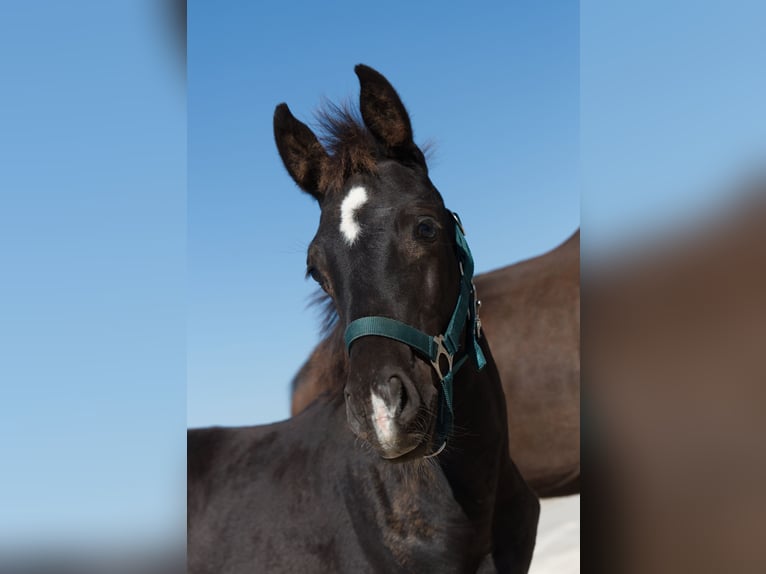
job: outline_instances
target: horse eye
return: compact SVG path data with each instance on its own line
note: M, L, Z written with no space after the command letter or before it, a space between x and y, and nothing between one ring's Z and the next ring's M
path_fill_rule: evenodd
M417 237L430 240L435 238L437 233L437 229L434 221L430 219L424 219L419 221L416 228L416 233Z
M321 286L323 285L323 278L317 269L313 267L309 267L307 270L306 275L311 277L315 282Z

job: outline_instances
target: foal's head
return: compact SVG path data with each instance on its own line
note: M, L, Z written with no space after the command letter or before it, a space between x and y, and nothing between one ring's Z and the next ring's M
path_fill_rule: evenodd
M414 142L409 117L397 93L384 77L370 68L359 64L355 70L361 85L360 104L361 120L348 111L333 109L319 118L325 130L322 144L308 127L295 118L284 103L275 108L274 126L276 143L285 166L297 184L319 202L321 213L319 228L307 252L308 273L332 299L342 328L358 318L375 315L395 319L432 335L444 332L456 302L460 277L455 244L455 222L429 177L424 155ZM357 436L367 441L385 458L415 457L429 454L433 449L439 382L431 363L407 345L385 337L363 337L350 348L348 378L344 385L348 424Z

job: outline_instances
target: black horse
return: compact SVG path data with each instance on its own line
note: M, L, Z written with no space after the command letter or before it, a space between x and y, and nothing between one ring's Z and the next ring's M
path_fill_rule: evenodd
M498 373L485 340L480 335L471 280L472 262L460 225L430 181L424 156L413 140L409 117L395 90L380 73L359 64L361 119L349 110L332 107L323 114L324 146L308 127L294 118L285 104L278 105L274 119L275 139L283 162L296 183L318 201L321 209L320 227L308 250L308 272L327 294L345 331L349 357L348 378L336 393L321 398L299 416L280 423L261 427L193 429L188 432L188 564L190 572L475 572L481 568L503 572L527 572L535 542L539 503L508 456L506 408Z

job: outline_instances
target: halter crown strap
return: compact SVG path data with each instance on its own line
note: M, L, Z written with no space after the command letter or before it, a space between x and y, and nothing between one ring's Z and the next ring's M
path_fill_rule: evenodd
M441 451L452 428L453 417L452 390L454 375L471 355L479 371L485 366L486 360L478 341L480 334L480 325L475 287L473 283L474 262L459 217L453 213L456 223L455 231L457 248L457 255L461 272L460 289L454 310L444 334L432 336L397 320L381 316L368 316L354 320L347 326L344 337L346 346L349 352L354 341L364 336L382 336L408 345L429 359L440 379L440 390L439 411L437 415L437 433L441 447L437 453ZM471 323L466 335L466 354L455 362L455 356L460 349L461 336L465 329L467 320ZM441 359L446 358L446 369Z

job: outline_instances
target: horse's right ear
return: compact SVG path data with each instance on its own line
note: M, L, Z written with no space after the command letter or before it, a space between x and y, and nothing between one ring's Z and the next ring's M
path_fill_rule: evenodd
M286 103L277 105L274 116L274 136L279 153L287 170L299 187L319 200L324 196L321 188L322 174L326 168L329 156L314 134L308 127L293 116Z

